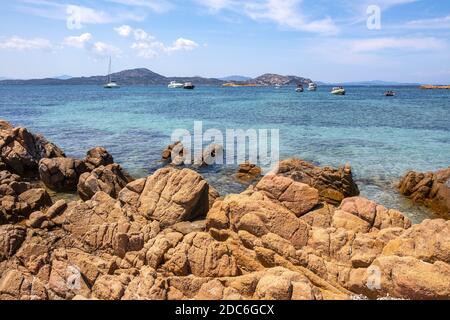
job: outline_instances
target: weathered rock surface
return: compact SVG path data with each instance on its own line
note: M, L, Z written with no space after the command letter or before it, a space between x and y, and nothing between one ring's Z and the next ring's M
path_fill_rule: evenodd
M78 193L81 199L86 201L92 198L97 192L102 191L114 198L117 198L121 190L129 183L134 180L117 164L110 164L105 166L101 166L95 169L91 172L85 173L80 176L77 187Z
M337 170L322 169L291 161L281 175L268 175L241 194L229 195L222 198L198 173L188 169L163 168L147 178L131 181L104 149L96 148L82 161L87 168L77 184L84 201L58 201L52 204L45 190L34 188L18 176L7 171L0 172L0 300L11 299L76 299L126 300L135 299L224 299L255 299L298 300L349 299L357 294L374 299L387 297L407 299L450 299L450 220L428 220L413 226L403 214L361 197L348 197L356 191L349 167ZM68 183L70 174L65 174L61 186ZM0 121L0 127L8 130L8 125ZM339 203L339 208L325 201ZM26 218L20 225L13 224Z
M75 190L79 179L80 175L87 171L87 167L83 161L70 158L54 158L50 159L46 158L41 160L39 163L39 172L40 178L47 187L56 191L71 191Z
M345 198L359 195L359 189L354 181L351 168L348 164L343 167L336 169L329 167L319 167L305 161L298 159L289 159L279 162L278 174L284 176L289 177L296 181L304 183L316 188L319 192L321 199L332 204L337 205Z
M183 146L181 142L177 141L167 147L162 153L162 160L168 162L172 163L173 162L178 162L181 158L180 164L183 160ZM175 157L172 157L172 153L175 153ZM177 160L178 157L178 161Z
M257 179L261 176L262 172L261 168L257 166L254 164L247 162L244 163L239 165L238 171L237 171L236 175L236 179L243 182L252 181Z
M0 224L11 223L16 223L28 217L32 212L51 206L52 203L49 194L43 189L37 188L33 188L30 183L23 182L18 175L12 174L8 171L0 171Z
M159 170L145 180L138 180L130 185L119 194L119 199L124 202L134 207L136 207L140 214L150 219L159 221L164 226L169 226L182 221L193 220L199 217L205 217L209 209L209 187L207 182L197 173L189 169L180 170L172 168L164 168Z
M407 173L400 182L399 187L402 194L410 198L415 202L429 207L438 213L446 217L450 217L450 167L433 173L432 172L424 173L419 173L412 171Z
M109 154L107 150L101 147L97 147L92 149L87 152L87 155L84 161L86 166L89 171L91 171L98 167L110 165L114 163L114 160L111 154Z
M38 164L41 159L45 158L64 157L63 151L55 145L47 141L44 137L30 133L27 129L21 127L13 128L13 126L4 120L0 120L0 159L9 171L21 175L25 174L30 175L37 176L38 170Z

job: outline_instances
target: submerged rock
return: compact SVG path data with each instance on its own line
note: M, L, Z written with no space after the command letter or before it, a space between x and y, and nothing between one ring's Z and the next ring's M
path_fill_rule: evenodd
M245 163L239 165L238 171L236 174L236 179L243 182L252 181L257 179L261 176L262 172L261 168L249 162L245 162Z
M411 199L415 202L426 206L446 217L450 217L450 168L440 170L434 173L430 172L426 173L419 173L412 171L407 173L400 182L399 187L401 193Z
M188 169L162 168L149 177L132 181L103 148L97 148L90 151L83 162L87 168L77 184L83 200L68 202L61 200L53 204L45 190L36 188L9 171L0 171L0 299L76 299L128 300L133 299L224 299L311 300L364 298L381 299L450 299L450 221L435 219L414 226L401 212L387 208L362 197L348 197L357 193L349 167L340 169L318 168L296 160L284 162L279 175L268 175L242 193L222 197L197 173ZM53 177L64 176L58 187L67 186L77 180L72 159L58 157L41 161ZM427 175L433 181L425 183L411 175L406 184L413 195L425 185L431 189L429 193L416 193L432 199L442 197L442 185L447 185L446 175ZM1 130L11 130L10 125L0 121Z

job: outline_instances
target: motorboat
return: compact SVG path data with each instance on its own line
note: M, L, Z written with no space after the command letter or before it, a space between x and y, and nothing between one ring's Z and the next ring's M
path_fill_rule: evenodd
M175 81L171 81L169 85L168 84L168 88L172 89L183 88L184 86L184 84L183 83L179 83Z
M299 92L304 92L304 88L302 84L298 84L296 90L294 91Z
M342 87L341 86L339 87L334 87L331 92L332 94L337 95L344 95L346 94L346 90Z
M194 85L190 82L188 82L184 84L183 87L185 89L191 90L195 89L195 85Z
M317 84L313 82L311 83L309 83L308 90L309 91L316 91L317 89Z
M392 97L396 95L396 93L395 92L390 90L391 91L386 91L385 94L386 97Z
M120 88L120 86L117 82L112 80L112 75L111 71L112 63L111 57L110 56L109 62L108 77L108 81L104 86L104 88L109 89L116 89Z

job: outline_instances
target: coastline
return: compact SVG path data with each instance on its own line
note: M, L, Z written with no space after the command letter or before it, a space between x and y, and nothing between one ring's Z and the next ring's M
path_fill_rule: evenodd
M450 295L450 278L446 269L448 252L445 246L450 240L450 221L435 218L415 225L399 211L386 208L360 196L349 165L339 168L319 167L297 159L282 160L277 174L259 177L260 171L252 164L242 164L239 169L239 178L251 178L252 184L241 194L221 195L196 172L190 169L173 167L166 157L166 166L147 177L136 180L129 176L104 148L97 147L88 151L84 159L69 159L58 146L24 128L15 128L5 121L0 121L1 146L0 185L2 210L0 230L0 240L11 244L0 251L0 299L25 299L32 295L35 300L84 300L89 299L112 300L146 299L179 300L227 299L240 300L327 300L396 298L401 299L448 299ZM37 176L49 188L57 191L77 190L82 200L52 202L46 190L26 182L25 177ZM367 286L374 268L379 272L381 286ZM32 280L33 287L14 290L18 284ZM68 286L68 278L79 281L77 286ZM431 277L422 278L424 271Z

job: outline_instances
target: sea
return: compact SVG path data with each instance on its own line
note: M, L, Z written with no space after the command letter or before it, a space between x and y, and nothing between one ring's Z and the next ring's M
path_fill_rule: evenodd
M135 177L145 177L161 167L161 152L171 141L172 133L179 128L193 132L194 122L202 122L203 130L217 129L224 133L227 129L279 130L279 146L280 158L297 157L322 166L341 166L347 163L351 164L354 176L362 195L387 207L402 211L416 223L436 216L425 208L413 204L398 193L396 186L400 178L409 170L432 171L450 166L450 90L422 90L417 87L347 87L347 96L335 96L330 94L331 87L321 85L316 92L296 93L294 87L238 87L197 86L195 90L169 89L165 86L127 86L114 90L107 90L100 86L64 86L0 85L0 118L7 120L16 126L23 126L36 133L40 133L63 149L69 157L83 158L87 150L96 146L104 146L126 170ZM222 195L243 192L248 186L232 178L237 167L229 164L199 169L201 173ZM385 97L384 92L389 89L396 90L396 97Z

